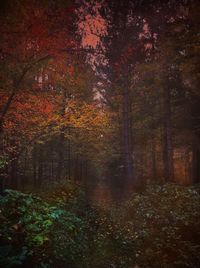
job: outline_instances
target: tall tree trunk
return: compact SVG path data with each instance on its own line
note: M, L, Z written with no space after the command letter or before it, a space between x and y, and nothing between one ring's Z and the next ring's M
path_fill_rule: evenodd
M151 150L152 166L152 179L155 181L157 181L157 174L156 159L156 143L155 138L153 133L152 132L151 146Z
M133 185L134 181L133 167L132 152L131 132L131 128L130 111L130 95L128 86L126 85L123 96L123 119L122 117L123 123L122 127L123 145L123 154L124 166L125 174L128 185L129 186Z
M3 127L4 119L11 105L17 91L26 74L30 68L29 66L28 68L24 68L24 69L21 74L17 79L15 77L13 80L13 87L11 92L4 106L2 107L0 117L0 133L4 132L3 131Z
M68 136L69 134L68 141L68 179L71 180L71 143L70 138L71 130L70 132L70 127L69 125L68 132Z
M199 183L200 181L200 151L197 144L196 143L195 141L193 145L192 160L192 171L191 173L192 181L195 185L195 183Z
M54 177L54 160L52 157L51 164L51 174L50 179L51 177L51 183L53 181Z
M11 181L11 185L10 185L12 189L18 189L18 176L17 172L18 160L16 156L13 156L11 160L10 169L10 175Z
M33 167L32 165L33 169L33 183L36 188L37 182L37 148L35 143L34 146L32 153L32 163Z
M62 178L63 174L64 162L64 155L65 139L64 130L65 132L65 127L61 126L60 131L58 147L58 157L57 174L57 180L63 179ZM63 94L62 99L62 101L60 113L61 118L64 119L65 115L66 108L67 92L66 88L64 88L62 94Z
M19 185L20 183L20 189L24 190L24 188L27 182L27 179L29 179L28 175L27 170L29 170L28 159L28 153L26 149L23 156L23 164L20 168L20 174L19 178L20 180Z
M7 113L12 102L15 95L15 89L13 89L4 106L1 111L0 120L0 133L3 132L3 127L4 119Z
M5 169L6 164L4 163L3 152L3 137L1 137L1 133L0 131L0 138L1 138L0 143L0 150L2 159L0 159L1 163L0 166L0 195L3 194L4 187L5 181L5 175L6 171L5 173L6 167Z
M0 169L0 195L4 194L3 193L4 187L4 177L2 173L2 171L4 170Z
M64 161L64 132L61 132L59 136L58 151L58 158L57 173L57 180L61 180L62 178L63 173Z
M76 158L75 162L75 166L74 173L75 177L74 178L75 182L79 180L79 155L77 151L76 154L75 160Z
M164 178L166 182L174 181L174 174L173 155L172 135L171 115L171 105L170 88L167 86L164 87L163 102L163 154L164 174Z
M43 173L44 169L43 164L43 152L41 148L39 148L39 153L38 151L39 155L39 161L38 165L39 164L38 168L38 172L37 176L38 174L36 181L36 187L39 188L41 187L43 178Z

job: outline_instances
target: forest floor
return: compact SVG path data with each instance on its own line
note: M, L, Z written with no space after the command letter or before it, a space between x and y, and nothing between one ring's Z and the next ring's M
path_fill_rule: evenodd
M11 190L5 190L4 195L0 197L0 267L13 267L60 268L64 267L77 268L131 268L135 267L164 268L188 267L195 268L200 268L200 190L199 186L186 187L173 184L157 185L149 185L142 193L133 193L129 199L116 202L107 184L98 182L96 186L92 184L89 191L85 192L83 186L72 183L58 185L51 190L38 192L34 194ZM90 194L89 200L85 193Z

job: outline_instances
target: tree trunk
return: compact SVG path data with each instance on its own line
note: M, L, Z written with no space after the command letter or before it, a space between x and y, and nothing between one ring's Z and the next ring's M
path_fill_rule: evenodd
M13 88L13 90L7 100L7 101L2 109L0 119L0 133L3 132L3 127L4 119L8 111L13 99L15 95L15 91Z
M124 169L126 178L128 185L129 186L133 185L134 181L132 153L131 131L130 109L130 95L129 90L127 85L124 90L123 101L123 119L122 117L123 123L122 127L123 147L123 153Z
M37 148L35 144L32 152L32 157L33 171L33 183L36 188L37 182Z
M193 146L192 159L192 175L191 173L192 178L192 182L195 184L200 182L200 151L196 143L195 142Z
M165 88L164 86L163 103L163 129L163 154L164 174L164 178L166 182L169 182L174 180L174 174L173 155L172 135L171 116L171 106L170 89L167 85Z
M152 179L155 181L157 181L157 174L156 159L156 143L154 135L152 133L151 146L151 150L152 166Z
M58 159L57 174L57 180L61 180L63 175L64 159L64 150L63 152L64 144L64 134L62 131L59 136L58 152Z
M70 132L70 126L68 129L69 138L68 136L68 179L71 180L71 147L70 136L71 132L70 134L71 130Z
M64 152L65 140L65 136L64 134L65 128L62 126L61 125L59 138L58 151L58 158L57 175L57 180L61 180L64 172L63 173L64 163ZM62 99L62 101L60 113L61 118L64 119L65 115L66 108L67 92L66 88L64 88L62 94L63 94Z
M41 147L39 150L39 162L38 171L38 175L36 181L36 187L39 189L41 187L43 178L43 153Z
M10 172L11 186L12 189L18 189L18 176L17 171L18 161L17 157L14 156L11 160L10 168Z
M26 74L30 68L30 67L26 68L22 71L22 72L18 79L13 79L13 87L9 97L8 98L4 106L3 106L1 110L0 121L0 133L4 132L3 131L3 125L4 119L11 105L17 91Z

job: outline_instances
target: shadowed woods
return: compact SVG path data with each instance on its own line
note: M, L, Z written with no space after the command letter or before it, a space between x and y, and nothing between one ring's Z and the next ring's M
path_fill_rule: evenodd
M199 210L200 153L199 28L199 5L197 0L169 1L150 0L146 1L99 0L93 1L9 0L0 2L0 225L0 267L24 267L117 268L148 267L153 268L200 267L199 252Z

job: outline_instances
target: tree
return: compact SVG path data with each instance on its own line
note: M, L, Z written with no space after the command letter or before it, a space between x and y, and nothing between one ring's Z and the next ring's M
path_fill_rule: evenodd
M1 108L1 115L0 119L1 131L3 130L3 123L6 115L15 96L23 85L26 80L28 73L34 71L43 64L44 64L51 58L56 56L57 54L70 51L75 46L75 42L72 39L69 29L71 27L72 17L67 15L72 12L72 6L65 7L55 4L49 4L43 5L36 1L33 1L30 6L26 1L22 1L19 3L16 1L9 1L5 6L5 12L0 16L1 24L1 44L0 48L1 58L2 81L1 88L5 90L7 98ZM31 77L34 77L33 72Z

